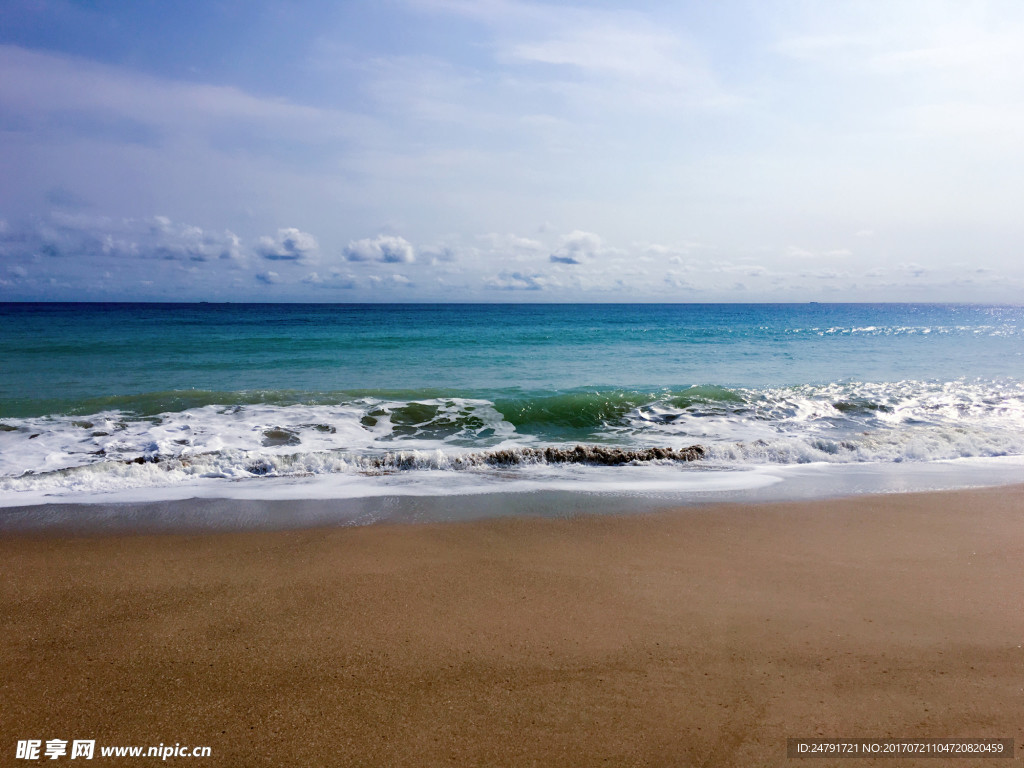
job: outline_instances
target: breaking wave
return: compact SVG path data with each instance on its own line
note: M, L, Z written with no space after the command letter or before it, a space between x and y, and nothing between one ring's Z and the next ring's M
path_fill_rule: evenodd
M552 472L564 467L657 465L675 473L701 467L726 469L779 464L934 461L943 459L1024 455L1024 382L960 380L949 382L849 382L762 389L699 386L675 389L593 389L556 392L363 391L319 393L284 391L234 392L171 392L89 401L50 414L0 418L0 493L10 497L24 491L58 493L172 485L201 478L229 480L326 475L368 476L465 471L496 477L543 467Z

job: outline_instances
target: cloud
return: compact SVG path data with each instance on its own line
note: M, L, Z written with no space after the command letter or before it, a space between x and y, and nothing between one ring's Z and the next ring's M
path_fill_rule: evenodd
M508 291L521 290L539 291L544 289L549 283L548 279L539 273L527 274L518 271L514 272L504 271L497 276L486 281L485 288L492 290L504 290Z
M243 258L240 238L227 229L221 233L209 233L196 226L172 222L168 217L158 216L150 220L150 233L153 237L153 242L149 247L155 257L169 260L196 261L201 262L213 259L238 261ZM142 249L147 249L143 244Z
M496 59L517 73L514 82L569 95L603 110L637 107L664 109L720 107L737 103L736 97L727 91L684 28L663 23L649 14L630 10L575 8L570 5L515 2L466 3L447 0L418 0L416 4L441 12L472 18L494 30Z
M853 255L852 251L844 248L827 250L825 251L811 250L794 246L790 246L785 251L785 255L791 259L810 260L822 260L846 258Z
M822 280L827 279L831 280L840 279L848 279L851 275L847 272L840 272L829 269L819 269L799 272L800 278L810 278Z
M411 243L399 236L381 235L374 238L368 238L349 242L344 251L345 258L350 261L359 262L373 261L387 263L411 263L415 261L415 252Z
M602 251L602 241L597 235L592 233L576 230L567 235L562 237L560 247L549 256L550 262L574 265L579 265L586 259L592 259Z
M147 219L117 218L54 211L44 218L30 222L19 227L11 226L0 232L0 254L10 258L73 258L77 260L101 259L154 259L185 262L203 262L213 260L227 260L238 261L244 258L240 239L231 230L209 231L193 225L173 221L163 216L155 216Z
M674 271L668 271L663 278L665 284L671 289L693 291L698 288L688 279L678 272Z
M683 263L683 257L690 255L694 250L699 248L701 244L696 242L690 242L675 246L656 243L641 242L634 244L633 249L638 250L643 254L642 258L667 258L671 263L678 264Z
M344 273L336 269L331 271L326 275L322 275L315 271L308 274L300 280L302 284L321 289L328 289L349 290L360 287L360 282L353 275Z
M368 121L349 113L294 104L284 100L254 96L234 87L173 80L131 72L81 58L30 50L12 45L0 45L0 70L6 74L0 81L0 103L21 118L18 124L35 133L57 130L113 143L138 143L133 137L141 133L147 136L179 136L187 134L213 140L219 131L258 127L260 134L271 139L303 140L312 142L344 139L362 135Z
M260 238L257 248L257 253L264 258L275 261L307 262L318 250L318 244L316 238L295 228L278 229L276 237L265 236Z
M504 234L494 233L488 233L477 238L492 250L502 253L525 254L534 254L544 250L544 244L538 240L519 236L509 233Z
M260 282L269 285L280 283L280 275L273 270L255 274L255 279Z
M402 288L408 288L415 285L410 279L403 275L395 273L388 275L372 275L367 277L367 280L372 287L377 288L383 287Z
M717 94L713 79L705 65L679 34L654 28L644 21L602 17L598 14L590 14L590 18L569 24L549 37L522 41L508 46L508 53L513 57L530 62L568 67L598 77L620 79L637 83L646 88L656 85L678 91L682 95L693 92L706 96Z
M427 258L429 265L434 266L443 263L452 263L458 261L459 256L455 248L448 246L439 246L420 252Z

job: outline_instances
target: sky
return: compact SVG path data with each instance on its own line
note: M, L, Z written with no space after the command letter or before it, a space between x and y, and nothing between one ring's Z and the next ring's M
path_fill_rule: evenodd
M514 301L925 301L1020 302L1024 283L1024 4L1017 2L863 1L525 2L518 0L395 0L279 2L230 0L125 1L5 0L0 4L0 300L147 301Z

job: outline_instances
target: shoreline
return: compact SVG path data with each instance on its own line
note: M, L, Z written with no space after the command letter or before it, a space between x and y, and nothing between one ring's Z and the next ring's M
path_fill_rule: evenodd
M6 743L28 738L96 739L98 744L192 744L212 747L203 764L486 765L787 765L787 737L883 738L995 737L1024 741L1023 628L1018 589L1024 577L1024 485L980 489L765 504L718 504L639 514L492 518L460 522L194 534L4 535L0 657ZM935 757L899 765L955 764Z
M1018 484L1024 468L1024 456L1006 456L908 464L886 463L757 466L742 470L714 470L681 475L668 482L663 475L652 476L647 485L634 478L628 486L619 481L603 486L592 478L565 485L521 486L512 480L502 487L455 489L448 493L392 485L391 492L345 497L330 477L312 478L301 484L285 478L251 479L229 488L216 484L183 488L168 486L149 490L155 498L145 498L145 488L123 494L92 494L70 500L59 496L47 502L10 504L0 497L0 536L36 533L57 535L155 533L207 533L406 523L457 522L504 517L563 517L652 513L662 510L733 504L756 506L785 502L831 501L846 498L1006 487Z

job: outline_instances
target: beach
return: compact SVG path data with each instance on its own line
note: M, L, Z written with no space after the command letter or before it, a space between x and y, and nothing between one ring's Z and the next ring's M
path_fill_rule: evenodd
M786 738L1014 738L1019 756L1024 736L1024 618L1019 597L1024 575L1024 485L994 488L765 504L721 504L621 515L575 515L564 519L517 516L468 521L194 534L6 533L0 541L3 564L0 652L5 752L13 758L16 740L90 739L101 745L209 745L210 757L169 761L207 765L560 765L726 766L803 764L786 756ZM810 765L992 764L991 760L815 760Z
M422 768L1006 765L1024 759L1024 270L1017 203L1024 195L1024 54L1024 3L864 4L520 0L279 3L47 2L0 3L0 764Z

